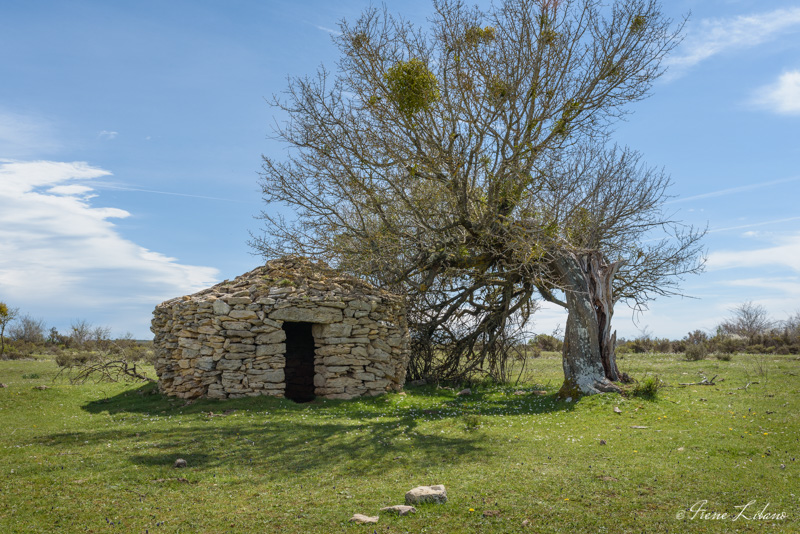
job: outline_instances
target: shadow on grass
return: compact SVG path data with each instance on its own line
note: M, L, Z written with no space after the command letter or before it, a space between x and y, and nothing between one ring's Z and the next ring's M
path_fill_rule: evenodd
M325 473L333 468L352 474L377 475L392 467L423 471L433 465L467 463L481 460L491 445L480 430L468 431L464 422L465 414L519 416L573 409L574 404L557 401L553 396L514 395L497 389L476 390L471 396L456 396L454 391L427 386L407 389L407 396L393 395L344 401L321 399L303 404L271 397L256 397L223 401L201 400L191 403L160 395L151 383L116 395L87 403L82 408L92 414L106 414L119 423L118 427L47 435L41 440L48 445L72 445L78 441L91 445L102 445L112 440L138 450L127 459L134 464L150 467L171 467L177 457L186 459L190 466L203 469L254 469L267 472L271 479L298 473ZM439 421L435 428L423 423Z
M320 398L308 403L296 403L287 399L263 396L224 400L200 399L191 401L160 395L156 385L151 383L108 397L89 402L81 408L92 414L107 413L111 415L129 413L142 413L151 415L200 414L214 413L218 415L238 411L260 412L266 410L275 415L301 414L307 416L331 416L360 419L387 415L387 409L393 415L402 419L431 418L451 418L473 413L488 415L504 415L508 416L538 414L574 410L576 403L560 401L554 393L543 395L533 395L534 391L540 392L541 387L535 386L519 390L520 396L513 393L514 389L505 387L480 387L473 390L471 395L458 396L453 389L436 387L431 385L405 388L406 396L402 397L395 394L346 400L332 400Z

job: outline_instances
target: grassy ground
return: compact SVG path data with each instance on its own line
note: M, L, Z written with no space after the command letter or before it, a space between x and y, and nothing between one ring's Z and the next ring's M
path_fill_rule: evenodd
M91 384L76 386L52 379L58 368L47 360L0 362L0 422L0 532L210 532L410 532L799 532L800 524L800 362L797 357L736 355L730 363L714 360L688 362L675 355L630 355L620 362L622 369L638 379L658 374L668 385L655 400L604 394L569 403L554 400L561 376L559 356L549 353L529 363L529 380L517 386L477 388L470 397L457 397L452 390L425 386L378 398L352 401L317 401L304 405L268 398L186 404L151 393L153 387L136 384ZM351 514L377 515L380 507L403 503L404 493L414 486L444 483L450 500L447 504L422 506L415 515L400 518L381 513L378 525L350 525ZM679 382L696 382L717 375L716 385L679 387ZM177 457L188 461L185 469L172 468Z

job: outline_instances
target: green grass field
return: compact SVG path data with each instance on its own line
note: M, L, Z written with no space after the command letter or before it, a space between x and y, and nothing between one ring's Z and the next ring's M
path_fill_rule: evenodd
M50 360L0 362L0 427L0 532L127 532L150 533L195 532L367 532L371 533L548 532L800 532L800 363L796 356L734 355L732 361L707 360L689 363L676 355L626 355L619 367L636 378L657 375L667 383L655 401L609 394L567 403L554 399L561 382L560 357L552 353L528 362L526 380L518 385L476 387L470 397L456 397L455 391L428 386L406 389L406 393L353 401L316 401L303 405L271 398L187 403L153 394L151 384L89 384L74 386L63 380L52 382L58 367ZM403 503L405 492L417 485L445 484L449 503L420 506L416 514L402 518L381 514L377 525L354 525L347 522L354 513L377 515L381 507ZM714 386L678 386L682 382L695 382L718 375ZM177 457L188 461L187 469L172 468Z

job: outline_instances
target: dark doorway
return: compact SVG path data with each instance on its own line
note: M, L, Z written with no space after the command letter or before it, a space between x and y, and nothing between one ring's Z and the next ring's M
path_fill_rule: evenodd
M285 397L299 403L308 402L314 399L314 377L315 373L314 364L314 340L312 332L312 323L302 322L284 322L283 327L286 334L285 373Z

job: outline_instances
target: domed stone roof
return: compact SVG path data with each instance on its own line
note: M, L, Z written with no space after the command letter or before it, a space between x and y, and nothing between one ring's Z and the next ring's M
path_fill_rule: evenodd
M203 397L222 398L261 395L286 396L302 402L317 396L332 398L351 398L362 395L373 395L402 388L408 357L408 335L402 299L361 279L335 271L323 263L298 256L287 256L270 262L238 277L194 294L169 300L156 307L151 328L155 335L156 365L161 390L166 394L189 398Z

